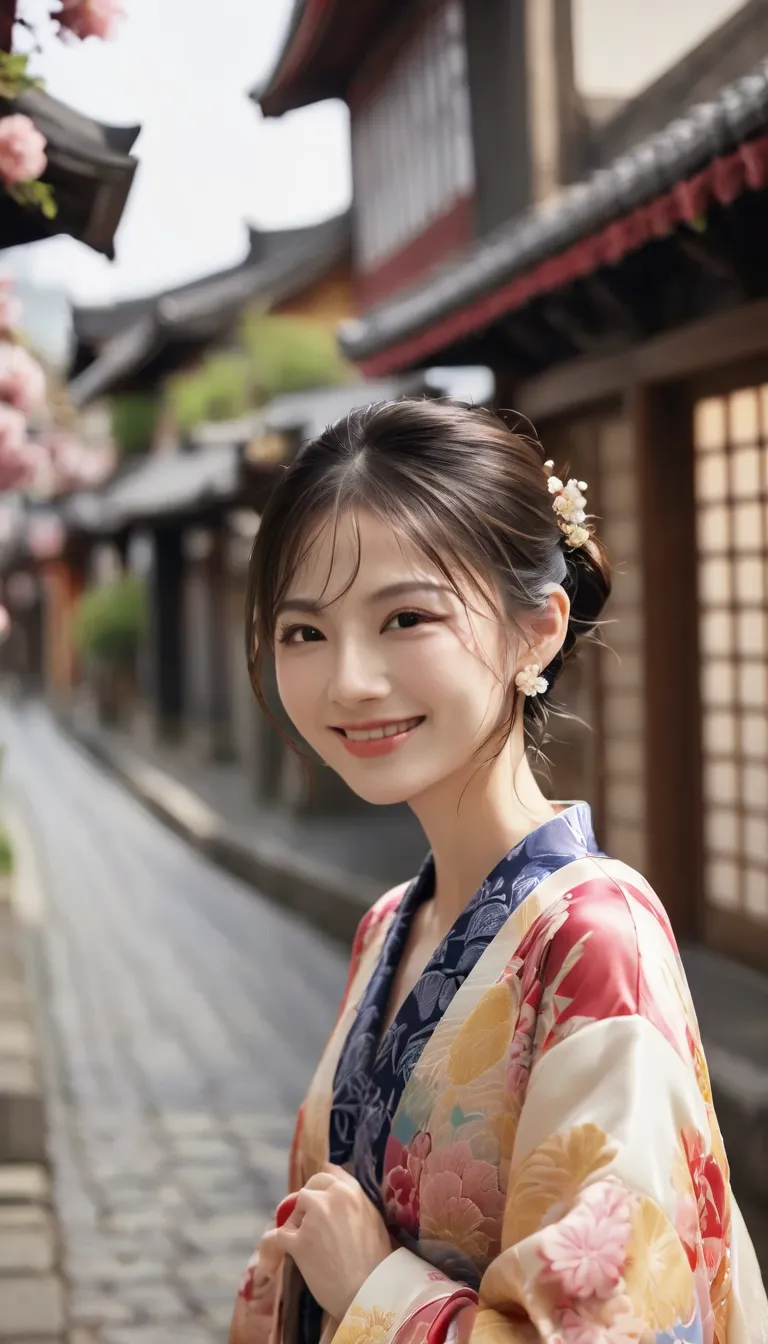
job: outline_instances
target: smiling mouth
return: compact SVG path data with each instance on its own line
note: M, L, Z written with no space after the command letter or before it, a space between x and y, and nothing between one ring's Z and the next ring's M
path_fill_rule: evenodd
M352 742L369 742L397 736L412 730L421 724L426 716L417 716L412 718L365 728L348 728L334 727L333 731Z

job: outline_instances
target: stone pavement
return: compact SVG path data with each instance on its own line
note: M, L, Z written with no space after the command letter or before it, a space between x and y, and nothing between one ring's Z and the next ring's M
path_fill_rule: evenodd
M426 852L425 835L406 804L384 808L359 804L359 809L350 815L296 814L283 808L261 809L254 803L253 785L241 763L212 761L205 745L192 734L177 746L158 743L147 717L137 712L129 730L106 729L97 723L92 705L87 701L79 704L70 721L76 732L95 733L104 743L140 754L142 760L161 774L192 791L206 807L227 820L236 831L248 834L253 841L272 840L293 851L299 850L319 865L328 865L372 884L376 894L413 876L420 866Z
M173 836L65 740L42 709L0 711L0 737L7 745L5 777L18 844L40 1001L48 1005L41 1026L55 1207L58 1212L71 1344L223 1344L243 1266L286 1187L287 1151L296 1110L330 1027L343 985L346 958L331 943L213 867Z
M0 1341L14 1341L31 1336L54 1344L61 1339L65 1324L63 1284L59 1271L57 1230L50 1206L50 1187L45 1167L46 1155L43 1092L30 982L26 972L24 927L14 903L15 881L5 873L0 878Z

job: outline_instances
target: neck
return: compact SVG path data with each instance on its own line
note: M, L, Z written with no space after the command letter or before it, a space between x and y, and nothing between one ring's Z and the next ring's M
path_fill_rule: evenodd
M534 778L525 751L521 723L516 728L502 751L494 761L479 768L474 760L459 774L450 777L409 802L427 836L435 863L435 898L433 903L435 922L447 929L453 924L483 881L504 855L540 824L556 815L557 809L545 797Z

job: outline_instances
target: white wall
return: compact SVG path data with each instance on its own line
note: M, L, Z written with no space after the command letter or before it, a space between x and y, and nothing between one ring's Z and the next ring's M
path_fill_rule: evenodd
M615 95L630 97L641 90L678 61L712 31L743 6L743 0L573 0L576 76L579 89L586 95Z

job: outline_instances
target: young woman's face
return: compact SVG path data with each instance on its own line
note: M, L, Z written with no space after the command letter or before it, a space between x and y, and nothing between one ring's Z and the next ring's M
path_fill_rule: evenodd
M326 527L292 582L276 621L276 670L281 701L298 732L359 796L376 805L411 801L445 779L476 770L479 749L506 714L507 688L515 670L515 646L489 607L474 593L467 593L467 609L424 555L370 513L362 512L342 519L333 545L332 528ZM346 592L357 559L359 531L360 569Z

